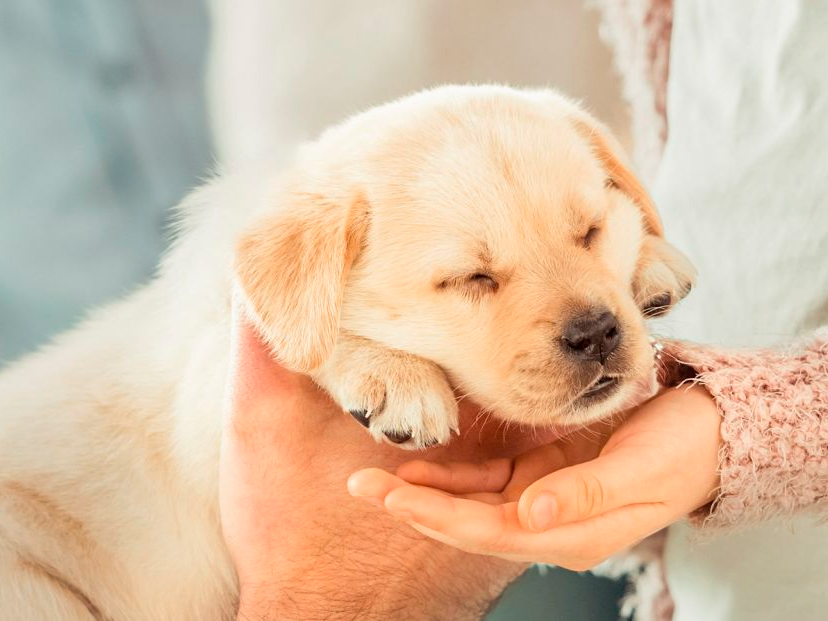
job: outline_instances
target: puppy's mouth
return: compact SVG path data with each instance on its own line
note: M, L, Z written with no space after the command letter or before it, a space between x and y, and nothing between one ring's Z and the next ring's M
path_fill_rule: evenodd
M617 392L621 384L620 379L621 378L603 375L598 378L585 390L581 394L576 400L577 404L585 406L595 404L608 398Z

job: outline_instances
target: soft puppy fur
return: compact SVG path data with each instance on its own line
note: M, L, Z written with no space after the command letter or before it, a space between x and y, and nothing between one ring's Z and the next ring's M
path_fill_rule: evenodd
M519 91L501 87L444 87L405 98L356 116L301 149L288 171L262 169L222 176L184 201L179 235L153 281L126 299L94 313L83 325L3 372L0 382L0 619L158 619L233 618L236 580L219 531L216 482L223 383L228 363L231 292L236 288L275 356L286 366L309 373L374 436L411 449L448 441L457 424L456 393L467 395L497 416L528 425L582 425L617 410L653 366L643 315L666 310L688 292L693 274L688 261L664 240L658 215L608 131L574 104L552 91Z

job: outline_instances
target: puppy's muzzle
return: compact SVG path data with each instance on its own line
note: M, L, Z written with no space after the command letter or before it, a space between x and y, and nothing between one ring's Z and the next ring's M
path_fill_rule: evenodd
M613 313L606 309L599 309L578 316L568 322L563 331L561 338L562 347L566 353L584 362L599 362L604 365L608 357L618 346L621 340L621 335L617 318Z

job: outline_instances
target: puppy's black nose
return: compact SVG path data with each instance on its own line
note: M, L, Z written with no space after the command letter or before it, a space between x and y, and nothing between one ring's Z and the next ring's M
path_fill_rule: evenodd
M607 358L617 347L621 338L617 319L615 315L606 309L601 309L573 318L565 327L561 338L565 352L586 361L598 361L604 364Z

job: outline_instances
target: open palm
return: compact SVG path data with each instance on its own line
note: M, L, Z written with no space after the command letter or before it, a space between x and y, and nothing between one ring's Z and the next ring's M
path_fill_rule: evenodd
M401 465L395 475L378 469L362 470L351 477L348 488L356 495L379 499L385 508L428 536L463 550L520 561L546 562L576 570L586 570L711 501L718 485L719 416L712 398L702 387L672 389L639 407L616 429L592 429L510 458L493 459L478 463L467 462L439 463L415 461Z

